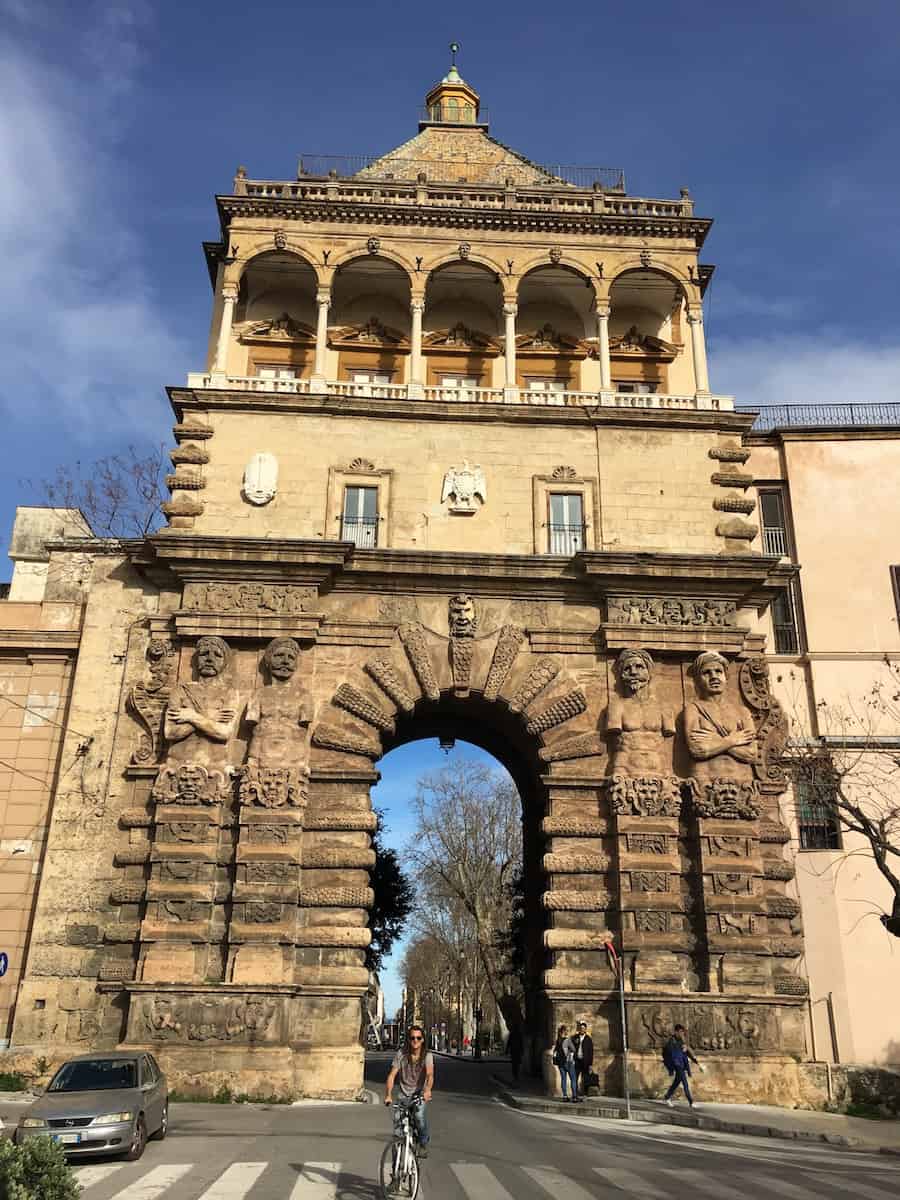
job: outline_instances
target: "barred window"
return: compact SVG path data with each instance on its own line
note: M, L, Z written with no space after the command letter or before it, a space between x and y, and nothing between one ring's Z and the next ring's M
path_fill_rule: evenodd
M834 802L837 791L837 781L833 765L829 759L823 759L822 763L805 764L794 779L800 850L838 850L842 848L839 818Z

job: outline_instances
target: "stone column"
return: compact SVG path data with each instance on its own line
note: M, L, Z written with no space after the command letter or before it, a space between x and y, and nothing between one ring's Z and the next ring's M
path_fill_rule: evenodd
M610 306L608 301L602 301L598 300L596 304L598 347L598 355L601 379L600 383L601 391L612 391L611 369L609 339L609 320Z
M316 301L318 310L314 369L311 383L314 389L324 390L326 386L326 364L328 321L328 317L330 305L330 289L318 289L316 296Z
M696 393L705 395L709 395L709 384L703 322L702 308L697 307L689 310L687 318L690 327Z
M424 383L422 365L422 328L425 303L423 298L415 297L411 299L411 319L410 368L408 390L408 397L417 399L424 397Z
M238 289L236 284L224 284L222 290L223 306L212 372L213 375L225 376L227 368L227 358L233 323L234 308L237 297Z
M505 321L505 336L504 340L505 358L505 377L504 400L515 402L518 398L518 390L516 378L516 327L517 303L505 303L503 309Z

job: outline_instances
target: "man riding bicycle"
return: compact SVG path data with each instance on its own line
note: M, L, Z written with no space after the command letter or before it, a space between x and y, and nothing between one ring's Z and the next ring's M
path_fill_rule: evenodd
M404 1109L410 1106L417 1094L421 1093L422 1103L412 1105L410 1115L417 1134L419 1145L418 1158L428 1157L428 1145L430 1138L425 1106L431 1099L434 1077L434 1065L432 1053L424 1048L424 1029L418 1025L413 1025L408 1029L406 1046L395 1055L387 1078L384 1101L385 1105L391 1105L395 1080L397 1084L398 1101L393 1110L392 1115L395 1136L400 1136Z

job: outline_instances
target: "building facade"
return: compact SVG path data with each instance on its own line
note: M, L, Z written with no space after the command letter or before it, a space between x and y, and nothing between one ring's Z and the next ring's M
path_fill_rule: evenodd
M205 247L214 296L206 367L169 391L176 421L166 528L139 543L70 538L49 551L47 603L58 555L81 555L91 568L79 580L80 641L33 924L11 1032L11 1060L101 1046L151 1046L179 1088L349 1097L362 1086L361 1003L366 991L372 786L379 758L398 743L439 734L479 743L508 767L522 798L528 932L526 1026L537 1037L586 1015L606 1087L621 1081L623 1037L608 942L623 965L634 1088L656 1091L661 1046L679 1019L710 1063L709 1094L762 1099L822 1099L823 1077L810 1062L800 909L781 806L787 717L768 684L765 613L790 593L796 566L759 545L745 441L755 417L709 389L702 298L712 269L699 258L711 221L695 215L688 193L667 200L629 196L620 172L539 166L491 137L475 92L453 69L429 94L417 135L374 161L302 161L295 180L256 180L239 168L231 194L217 197L221 237Z
M900 521L900 478L896 469L900 442L900 404L762 408L747 441L763 549L797 565L800 572L764 617L773 689L791 720L794 736L818 748L845 778L850 791L860 793L873 816L896 809L896 758L900 745L900 710L896 702L900 645L896 530ZM891 887L876 868L867 838L840 827L819 789L808 789L801 779L788 796L783 809L793 837L787 853L794 865L805 930L805 966L810 986L811 1054L831 1063L900 1064L900 1029L892 999L900 986L900 946L879 918L895 906ZM900 820L893 818L893 844L900 846Z

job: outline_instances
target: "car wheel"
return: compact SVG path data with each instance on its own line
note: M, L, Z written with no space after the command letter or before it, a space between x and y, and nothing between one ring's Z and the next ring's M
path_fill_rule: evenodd
M145 1120L141 1114L138 1118L134 1127L131 1145L125 1156L126 1160L132 1162L140 1159L146 1146L147 1136Z
M161 1120L161 1124L157 1131L153 1134L151 1140L156 1140L161 1141L165 1139L168 1127L168 1101L164 1106Z

